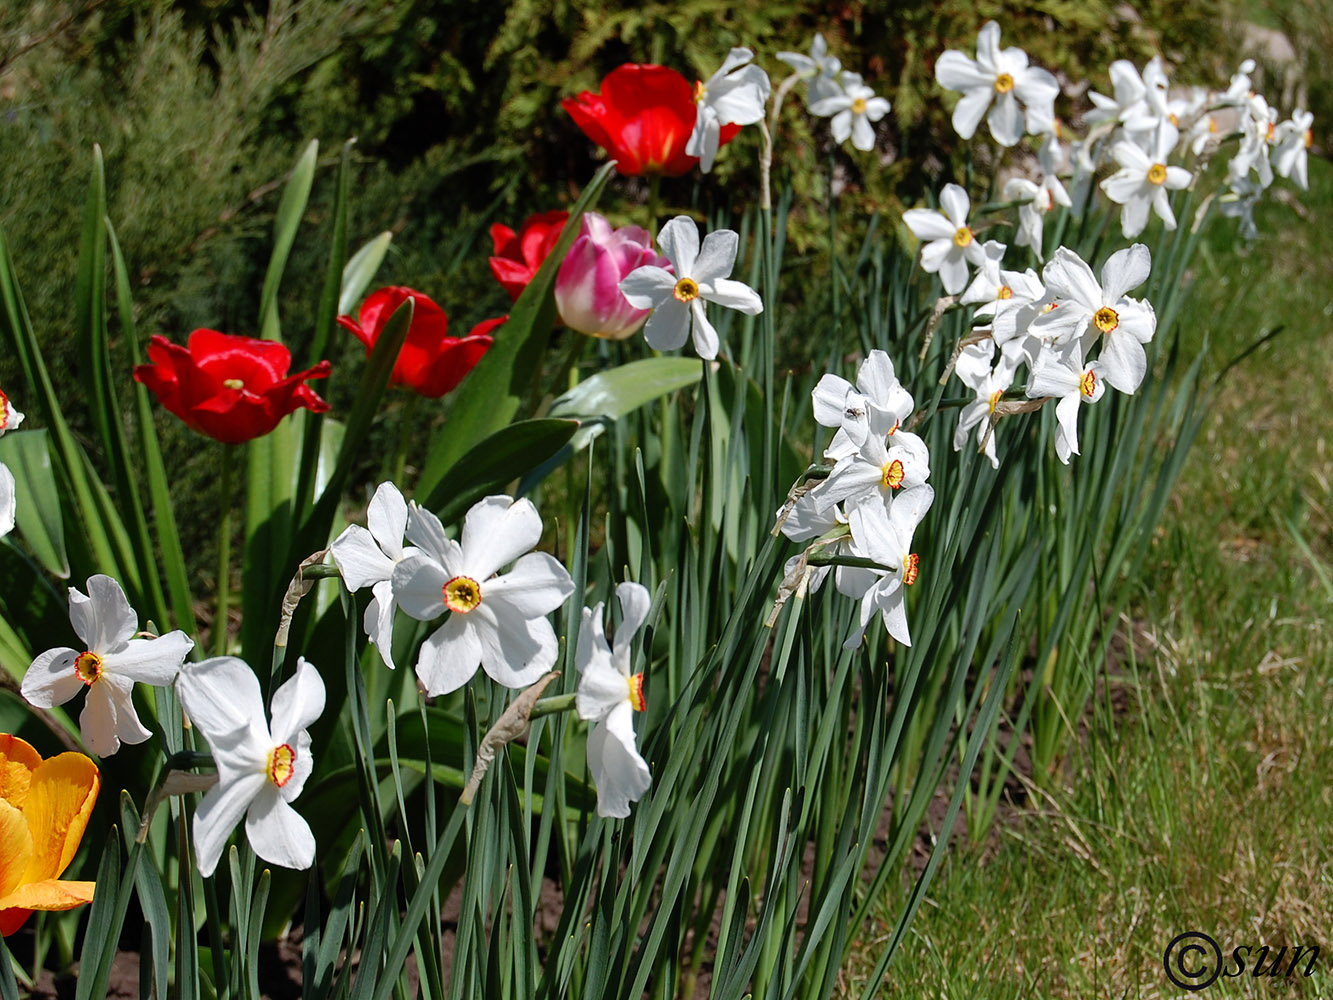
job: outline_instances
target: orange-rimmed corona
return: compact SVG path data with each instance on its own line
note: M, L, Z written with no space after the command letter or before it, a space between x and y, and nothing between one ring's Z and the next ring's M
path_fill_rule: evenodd
M681 302L688 302L692 301L698 297L700 293L699 287L696 281L689 277L682 277L676 283L673 290L673 294L676 299Z
M916 582L919 574L919 555L916 553L910 553L904 561L903 570L903 579L904 585L911 586Z
M89 651L84 651L77 656L74 662L74 670L84 684L91 687L102 676L103 668L103 659L99 654Z
M905 478L905 469L901 460L895 459L882 466L882 485L888 488L895 489L900 488Z
M995 91L1002 94L1010 92L1014 88L1015 84L1013 76L1008 73L1002 73L996 76L994 87Z
M294 776L296 755L292 747L284 743L274 748L268 755L266 774L269 781L281 789Z
M1108 334L1116 329L1119 324L1119 317L1117 312L1108 306L1103 306L1093 314L1093 323L1101 333Z
M479 583L471 577L463 576L456 576L447 582L443 588L443 596L445 605L450 611L461 614L466 614L472 611L482 603L482 593Z
M1080 391L1082 395L1088 398L1092 398L1096 393L1097 381L1096 373L1089 369L1084 372L1080 379Z
M639 672L628 677L629 701L634 711L640 712L646 710L646 701L643 688L643 673Z

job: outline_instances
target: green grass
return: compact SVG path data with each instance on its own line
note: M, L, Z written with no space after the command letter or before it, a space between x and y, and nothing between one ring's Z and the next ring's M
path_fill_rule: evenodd
M1163 974L1162 951L1175 934L1196 929L1217 938L1227 955L1235 945L1322 946L1313 977L1288 983L1293 996L1333 995L1333 677L1333 453L1333 314L1327 273L1333 246L1325 221L1333 216L1333 169L1311 160L1311 192L1270 201L1260 214L1261 241L1242 248L1218 226L1199 262L1194 296L1183 321L1186 339L1210 340L1214 370L1272 326L1285 330L1228 373L1211 406L1144 571L1141 598L1119 626L1119 661L1101 701L1125 707L1109 725L1099 711L1052 788L1000 822L983 848L954 855L938 878L880 992L885 997L1151 997L1184 995ZM1205 996L1264 996L1284 987L1248 977L1218 980ZM902 899L891 893L862 935L867 955L892 925ZM848 996L865 989L855 961L845 973Z

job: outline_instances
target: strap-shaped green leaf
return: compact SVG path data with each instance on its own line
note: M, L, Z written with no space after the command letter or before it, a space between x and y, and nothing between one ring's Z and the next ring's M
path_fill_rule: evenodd
M511 310L508 321L494 332L494 343L458 389L449 419L449 433L436 436L419 477L416 492L431 496L447 471L472 447L495 431L511 422L519 413L540 374L548 340L556 315L553 290L557 270L577 235L583 212L592 208L615 166L610 162L598 171L571 211L561 236Z
M0 463L8 466L14 477L16 501L16 526L35 559L48 571L64 580L70 575L65 543L60 496L50 457L47 430L10 432L0 439Z

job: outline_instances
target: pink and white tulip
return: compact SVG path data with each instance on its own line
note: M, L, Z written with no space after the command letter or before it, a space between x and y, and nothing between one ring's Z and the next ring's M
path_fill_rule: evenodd
M569 328L586 335L615 340L627 339L641 328L652 310L632 307L619 288L620 282L637 268L651 265L670 269L670 261L652 249L652 238L646 230L635 225L616 229L600 214L589 212L583 215L581 231L561 265L556 279L555 296L560 317Z

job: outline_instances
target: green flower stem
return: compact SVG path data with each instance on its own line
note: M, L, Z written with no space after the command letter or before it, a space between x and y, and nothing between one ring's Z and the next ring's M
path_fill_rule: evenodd
M576 694L569 693L538 700L534 705L529 715L529 719L535 719L543 716L557 714L574 709Z
M406 462L406 456L410 441L416 407L420 397L415 393L409 392L406 400L400 409L398 415L400 423L397 443L391 468L390 480L396 484L402 483Z
M660 175L653 173L649 179L648 224L647 228L651 237L655 240L657 233L657 220L659 215Z
M816 555L809 556L808 563L813 566L839 566L857 568L864 568L890 572L894 571L897 567L889 567L867 558L844 555Z
M216 592L216 607L213 622L214 655L224 655L226 651L228 618L230 598L230 561L231 521L233 492L232 469L234 454L230 446L224 446L219 487L219 502L220 506L217 573L215 586Z

